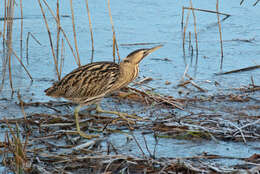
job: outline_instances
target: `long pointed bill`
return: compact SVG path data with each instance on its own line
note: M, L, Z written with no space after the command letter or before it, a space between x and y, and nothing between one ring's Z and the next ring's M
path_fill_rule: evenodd
M146 56L160 48L164 46L162 45L158 45L160 46L156 46L152 48L146 50L148 51L145 52L145 56Z

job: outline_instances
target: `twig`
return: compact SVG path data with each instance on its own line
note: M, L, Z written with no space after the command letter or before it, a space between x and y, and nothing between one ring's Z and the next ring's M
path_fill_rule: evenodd
M230 121L228 120L224 120L224 122L228 122L229 124L237 129L238 129L238 130L240 133L242 137L245 144L248 142L246 140L244 134L241 127L240 128ZM234 135L235 137L235 134Z
M214 73L217 75L222 75L234 73L248 71L260 68L260 65L255 65L257 66L252 66L244 68L233 70L221 73Z
M239 128L242 129L243 129L249 126L255 125L256 124L260 122L260 119L257 120L251 123L249 123Z
M146 156L139 143L133 133L131 134L137 145L143 156L143 158L147 159L146 158Z
M187 7L183 7L183 9L188 9L189 10L193 9L193 10L205 12L212 13L216 13L222 15L224 15L228 17L232 15L226 13L222 13L218 11L207 10L203 9L195 8Z
M153 156L150 151L145 137L144 134L142 134L144 141L146 149L149 154L150 157L153 158Z

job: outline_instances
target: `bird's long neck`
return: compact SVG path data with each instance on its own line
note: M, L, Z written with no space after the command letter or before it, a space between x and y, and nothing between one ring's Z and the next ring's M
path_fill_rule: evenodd
M127 85L131 82L138 76L139 70L139 65L137 64L134 65L130 63L127 63L121 62L119 65L120 74L117 85L119 89L120 88L123 87Z

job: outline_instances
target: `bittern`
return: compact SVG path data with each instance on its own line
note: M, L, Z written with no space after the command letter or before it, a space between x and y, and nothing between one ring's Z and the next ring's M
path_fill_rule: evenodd
M82 106L85 105L97 104L96 111L106 113L115 114L122 118L126 119L126 117L118 112L110 111L105 111L100 108L98 104L101 100L105 96L121 88L127 86L131 82L138 76L139 68L139 64L143 58L158 49L162 47L162 45L161 45L148 49L139 49L132 52L118 64L113 62L96 62L85 65L77 68L68 74L61 80L53 84L53 86L45 90L46 95L57 98L61 97L76 103L79 104L75 109L74 112L77 131L80 136L87 138L97 137L97 135L88 135L80 130L78 114L79 111Z

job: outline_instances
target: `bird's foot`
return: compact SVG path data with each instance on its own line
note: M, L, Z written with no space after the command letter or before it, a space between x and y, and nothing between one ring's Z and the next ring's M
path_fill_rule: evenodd
M97 104L96 111L96 112L103 113L113 114L118 116L130 123L133 124L135 124L135 121L131 120L132 119L138 120L139 121L143 121L143 118L136 115L131 115L126 113L115 111L104 110L98 105Z
M85 133L80 130L79 118L78 113L80 109L81 106L80 105L76 107L74 112L75 118L75 120L77 132L81 137L89 139L96 138L100 136L98 135L89 135Z
M82 137L88 139L97 138L100 136L98 135L90 135L83 132L79 130L76 132Z

